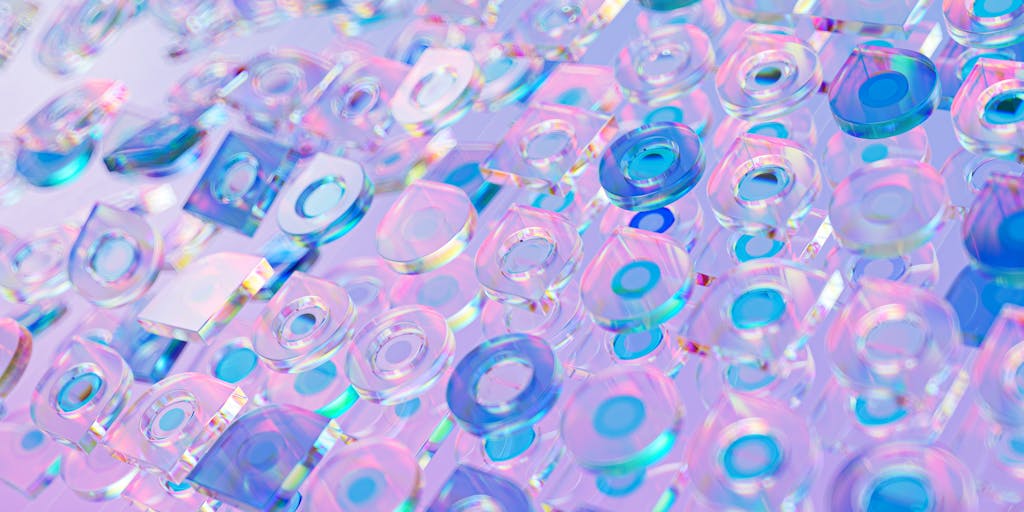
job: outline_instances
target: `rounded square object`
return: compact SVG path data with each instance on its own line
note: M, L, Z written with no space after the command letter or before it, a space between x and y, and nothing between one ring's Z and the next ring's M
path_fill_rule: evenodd
M955 96L951 109L954 128L962 144L972 152L992 155L1024 163L1024 62L981 58L975 64Z
M9 418L0 423L0 448L10 462L0 465L0 480L18 491L27 498L33 499L43 492L53 481L60 471L62 456L65 449L31 424L16 423Z
M229 106L244 114L250 125L273 135L290 125L292 116L317 98L322 93L327 81L333 78L329 64L320 58L297 50L282 50L256 55L245 64L247 80L230 82L228 88L220 90L220 94Z
M558 105L538 105L529 108L518 118L494 152L481 166L481 170L488 180L499 184L538 189L564 195L572 189L573 177L602 154L616 131L615 121L609 116Z
M126 405L128 392L133 380L131 369L113 349L95 342L74 338L62 344L52 366L39 381L32 396L31 415L37 426L61 443L86 452L90 452L97 443L104 440L108 430Z
M355 309L345 289L334 283L296 271L273 297L255 322L252 338L253 348L265 364L277 371L297 373L313 369L332 357L351 338L356 318Z
M244 407L249 399L240 388L209 376L188 372L177 374L150 387L124 413L109 433L105 443L121 460L152 470L157 470L175 484L180 484Z
M400 84L390 102L391 115L413 136L421 136L438 131L455 123L467 113L478 95L483 84L483 78L471 53L462 49L450 49L428 48L419 58Z
M703 174L706 158L704 148L698 135L686 125L674 122L655 122L624 133L614 140L602 156L599 169L600 183L609 200L619 208L636 211L646 211L663 207L685 196L697 183Z
M876 0L799 0L793 8L795 14L809 16L817 30L822 30L903 39L924 17L933 0L900 0L880 2Z
M475 259L476 275L489 296L500 302L527 304L536 304L542 301L548 293L564 286L581 263L583 255L583 242L575 228L568 220L556 213L521 205L512 205L499 222L496 228L480 246Z
M222 121L223 109L212 107L207 110L181 114L173 114L154 120L135 131L102 159L109 171L129 175L142 175L150 177L163 177L192 169L206 145L208 130Z
M620 227L606 241L598 253L583 272L581 287L584 305L599 326L615 332L638 332L650 330L665 322L679 312L691 294L694 274L689 257L684 247L674 240L662 235L627 227Z
M258 138L231 132L223 141L217 153L210 162L183 209L208 221L233 230L249 237L253 236L292 170L294 162L288 149L268 139Z
M338 239L357 225L371 205L374 197L374 187L359 162L318 152L298 176L292 180L280 199L281 205L278 210L278 227L296 241L303 244L319 246Z
M397 272L403 274L415 274L428 272L444 265L458 257L467 246L475 231L477 219L477 211L463 190L455 186L419 179L406 188L378 224L376 235L378 254Z

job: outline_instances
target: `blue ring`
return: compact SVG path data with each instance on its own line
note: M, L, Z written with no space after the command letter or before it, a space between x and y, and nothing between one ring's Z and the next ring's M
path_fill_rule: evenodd
M669 122L661 122L642 126L624 134L615 139L602 157L599 170L599 179L602 187L614 205L625 210L636 211L652 210L666 206L684 196L698 183L704 171L705 155L699 136L690 128L684 124ZM650 154L663 155L670 151L674 158L655 176L643 176L631 178L627 175L629 164Z
M561 390L561 368L549 344L539 337L520 333L497 336L487 341L472 350L457 364L449 381L446 394L449 408L462 428L471 434L482 436L511 431L534 423L543 417L556 402ZM489 407L476 402L475 390L480 379L487 371L499 363L510 360L526 361L533 369L529 383L511 402L500 408Z
M675 215L667 208L663 207L654 210L644 211L638 213L633 216L629 223L629 227L650 231L658 233L663 233L669 229L675 222ZM657 229L649 229L642 227L643 221L652 216L660 217L661 223Z

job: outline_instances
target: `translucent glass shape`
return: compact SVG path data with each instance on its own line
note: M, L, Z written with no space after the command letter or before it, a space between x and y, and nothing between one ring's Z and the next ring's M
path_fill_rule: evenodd
M52 20L46 33L39 41L37 49L37 59L47 70L60 75L83 72L91 66L96 56L106 45L110 43L123 27L143 10L145 3L140 0L76 0L64 5Z
M401 194L378 224L376 234L378 254L397 272L403 274L416 274L428 272L446 264L460 255L467 246L475 231L477 222L476 209L464 191L456 186L424 180L418 180L409 185Z
M723 108L732 116L759 120L773 118L793 111L800 104L819 90L822 82L822 74L817 55L813 49L800 38L790 33L775 33L756 27L747 30L739 47L729 54L716 73L715 82Z
M478 68L472 54L465 50L454 48L445 49L428 48L419 58L399 85L389 105L393 118L413 136L421 136L436 132L455 123L467 113L478 95L483 84L483 77Z
M301 244L316 246L327 244L345 235L358 224L372 204L375 188L360 164L355 161L322 153L318 153L291 182L281 196L278 212L278 225L282 231Z
M963 146L973 152L995 156L1024 163L1024 84L1024 62L991 59L983 57L976 62L953 100L951 111L955 131Z

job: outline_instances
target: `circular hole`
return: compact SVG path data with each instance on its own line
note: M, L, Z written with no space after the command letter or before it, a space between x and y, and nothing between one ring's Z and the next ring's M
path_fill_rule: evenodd
M98 395L104 384L102 378L97 374L90 372L86 372L75 376L64 383L57 395L57 406L61 411L69 413L76 411L86 405Z
M927 480L917 476L905 475L886 477L875 483L868 491L864 511L869 512L887 512L892 511L915 512L927 512L933 510L932 488Z
M376 374L384 378L393 379L401 378L411 372L421 360L426 352L427 340L426 334L417 326L410 324L400 324L393 327L381 335L371 348L371 363Z
M898 399L890 395L867 397L859 397L855 400L854 407L854 414L859 422L863 425L868 426L880 426L889 424L897 421L906 416L907 411Z
M656 263L646 260L637 260L629 263L619 269L614 275L611 282L612 291L617 295L629 299L636 299L643 296L654 288L660 280L661 271Z
M878 108L888 107L896 104L906 97L909 91L909 84L907 79L903 74L891 71L877 74L870 77L859 88L858 95L862 104L869 107Z
M499 434L487 436L484 440L484 449L489 458L493 461L498 462L504 462L515 458L526 452L535 440L536 435L532 427L528 427L506 434Z
M639 333L617 334L613 340L613 350L616 356L623 360L634 360L648 355L660 346L663 340L663 332L659 329Z
M769 136L771 137L784 139L789 138L790 132L786 126L777 122L768 122L754 125L747 130L747 133Z
M329 388L329 387L338 375L337 368L330 360L315 368L299 374L295 378L293 385L296 392L304 396L310 396L315 395Z
M296 213L306 218L312 218L320 216L332 210L343 199L346 189L344 183L337 177L332 176L319 179L305 188L296 202Z
M549 33L560 32L574 25L578 20L582 14L582 10L580 6L574 3L566 3L560 6L551 7L543 11L535 20L535 25L538 30L545 33Z
M761 201L782 195L790 184L790 175L784 168L777 166L765 166L750 170L742 177L737 187L736 196L745 201Z
M747 291L735 299L731 308L731 316L734 326L740 329L749 329L760 328L776 322L782 317L786 310L786 301L778 291L768 288L760 288Z
M228 163L224 166L224 170L219 179L211 183L212 195L223 204L231 204L240 200L251 190L258 180L260 165L259 160L249 152L242 152L233 156Z
M916 360L926 348L928 341L925 331L915 322L906 319L886 320L875 326L865 335L862 343L864 352L871 360L883 362Z
M862 200L864 216L868 221L885 224L896 222L912 208L912 192L904 187L895 185L885 185L866 191L863 195Z
M739 262L744 262L756 259L772 257L777 254L785 247L785 243L762 236L741 235L737 240L735 247L735 253Z
M554 241L542 234L527 233L524 237L515 236L516 240L503 254L501 260L502 269L505 273L514 275L526 273L545 268L551 264L557 253Z
M338 106L334 109L341 117L350 118L358 117L366 114L375 108L380 98L380 85L376 79L366 78L357 81L350 86L344 95L339 100Z
M137 264L140 255L137 246L130 240L118 234L112 233L106 233L96 240L90 249L91 256L89 260L89 267L92 274L104 282L109 283L115 282L130 274Z
M725 378L730 387L738 391L747 392L758 390L770 384L775 381L775 375L765 367L747 362L744 362L731 365L726 369Z
M298 336L302 336L311 332L319 321L315 315L308 313L302 313L293 318L289 326L291 333Z
M974 0L973 5L973 13L977 16L987 18L999 17L1010 14L1024 6L1024 0Z
M722 464L728 478L740 480L771 477L778 471L783 461L783 453L777 441L772 436L761 434L750 434L741 437L732 442L724 451L722 457Z
M783 70L775 65L767 65L756 70L753 75L755 83L762 86L768 86L776 83L783 77Z
M625 154L620 164L627 179L634 182L648 182L661 176L672 168L678 159L678 146L667 138L659 137L652 137L644 141L633 145Z
M624 437L636 431L644 422L646 418L646 409L642 400L633 396L623 395L609 398L600 403L593 414L593 428L601 436L614 439Z
M557 130L538 134L529 140L526 151L527 157L531 160L543 160L550 159L563 154L572 143L572 137L565 131Z
M528 361L514 357L500 360L486 369L476 382L474 388L475 401L480 405L488 408L502 410L506 409L509 403L516 399L530 383L533 377L533 367Z
M240 381L249 375L256 367L258 363L258 357L253 351L247 348L242 347L231 349L225 353L217 363L214 372L215 377L228 383L235 383Z
M183 408L174 408L161 415L158 421L159 428L165 431L172 431L181 426L186 421L186 414Z
M420 79L413 88L411 96L416 106L426 109L434 106L457 84L457 73L453 68L447 67L437 69Z
M640 212L634 215L630 221L629 226L635 228L658 233L663 233L669 229L674 223L675 219L674 214L668 209L663 207L655 210Z
M984 108L984 119L990 123L999 125L1012 124L1024 121L1024 91L1020 90L1009 91L998 94L987 102Z
M285 62L277 62L259 71L253 80L255 89L258 91L270 96L280 96L296 94L302 86L303 78L303 73L301 69L293 64Z
M861 156L863 162L870 163L876 162L888 158L889 154L889 148L884 144L879 143L870 145L863 149Z
M679 73L688 65L690 58L688 48L681 44L673 43L659 46L648 53L640 59L637 65L637 73L644 81L653 86L658 87L668 85L674 81Z

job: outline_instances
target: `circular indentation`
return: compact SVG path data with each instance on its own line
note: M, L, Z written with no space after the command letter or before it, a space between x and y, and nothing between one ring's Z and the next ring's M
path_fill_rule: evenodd
M631 227L653 232L662 233L666 231L674 224L675 218L674 214L667 208L663 207L657 209L640 212L634 215L631 219L629 225Z
M647 114L643 121L644 125L663 122L669 122L680 123L684 122L685 114L683 110L674 106L665 106L654 109Z
M45 441L45 436L41 431L33 429L25 433L20 440L20 445L23 450L30 451L40 446Z
M550 265L557 254L555 242L549 237L538 234L534 234L521 237L509 247L502 256L501 261L502 270L509 274L521 274L536 270L545 268Z
M186 419L186 413L184 409L180 408L173 408L162 414L158 420L159 428L165 431L173 431L182 425Z
M862 150L861 157L863 162L872 163L889 157L889 149L887 145L879 143L876 143L868 146Z
M338 113L340 117L351 118L362 116L374 109L377 105L380 99L380 83L376 78L367 78L358 80L351 84L343 96L338 99L334 109Z
M327 389L338 375L337 369L333 362L328 361L315 368L298 374L295 378L293 385L296 392L304 396L310 396L315 395Z
M86 405L98 395L104 384L103 379L95 373L90 372L86 372L74 376L64 383L57 395L57 406L61 411L69 413L76 411Z
M255 469L260 472L266 471L274 467L277 463L280 457L278 442L276 433L269 433L261 437L251 438L242 454L242 461L250 467Z
M599 404L593 415L593 428L599 434L608 438L619 438L627 436L638 429L643 423L646 417L646 410L643 401L633 396L621 395L608 398Z
M862 198L864 217L869 221L882 224L889 224L897 221L907 213L913 207L913 196L911 191L901 186L893 185L886 185L867 190Z
M789 172L780 166L763 166L751 170L744 174L737 185L736 196L745 201L762 201L782 195L788 188L791 180Z
M349 484L346 492L346 496L350 502L358 505L370 502L374 499L378 491L377 478L370 476L361 476L353 481Z
M889 512L893 511L910 512L927 512L933 509L932 491L930 483L921 477L900 475L883 478L874 484L867 492L865 507L865 512Z
M456 70L450 67L442 67L431 72L420 79L413 88L411 96L415 105L422 109L436 108L439 101L456 85L458 78Z
M888 107L896 104L906 97L909 91L909 84L907 78L901 73L890 71L871 76L858 89L858 96L862 104L869 107L878 108Z
M984 107L984 119L990 123L999 125L1012 124L1024 121L1024 90L1016 90L1001 93L989 100Z
M529 160L548 160L564 154L572 144L572 137L568 132L559 130L538 133L528 141L526 145L526 155Z
M381 333L370 349L370 359L374 371L378 376L388 379L399 379L405 376L414 369L427 350L427 334L415 324L409 323L397 323Z
M417 300L420 304L432 307L440 307L445 305L458 296L459 288L459 283L457 279L451 276L441 274L430 278L422 287L417 290Z
M747 133L760 135L764 135L784 139L789 138L790 132L786 126L778 122L768 122L764 123L760 123L752 126L747 130Z
M928 340L926 333L919 324L908 319L895 319L882 322L872 328L864 337L862 342L865 355L872 360L882 362L915 360L920 356L927 346Z
M681 72L685 70L690 62L690 54L689 49L686 45L673 42L667 42L656 47L645 46L646 54L637 59L636 74L651 86L660 87L668 85L678 78Z
M248 348L242 347L237 347L229 350L223 355L216 365L214 372L215 377L228 383L235 383L240 381L249 375L256 367L258 363L258 358L254 351Z
M299 196L295 205L296 213L305 218L314 218L322 215L330 211L340 203L346 191L344 183L337 177L332 176L320 179L308 185Z
M211 191L213 196L223 204L230 204L241 200L253 187L258 181L260 162L255 156L247 152L242 152L233 156L224 167L224 170L219 179L211 182Z
M775 374L770 371L765 367L749 362L740 362L729 366L725 372L725 380L731 388L743 392L748 392L763 388L775 381Z
M987 18L1000 17L1014 12L1024 6L1024 0L974 0L972 12L977 16Z
M639 333L619 334L615 335L613 339L613 350L616 356L624 360L634 360L648 355L660 346L663 340L663 332L659 329L652 329L654 330Z
M748 290L735 299L731 308L731 317L734 326L740 329L751 329L763 327L778 321L786 311L786 302L781 293L771 288L761 288Z
M94 242L90 249L89 267L92 274L104 282L113 283L131 274L138 262L140 255L137 245L131 240L117 233L105 233Z
M282 96L295 94L297 89L303 88L304 80L304 74L301 68L291 63L285 62L277 62L260 70L253 79L254 89L269 96Z
M655 287L661 278L661 271L657 264L648 260L637 260L626 264L615 273L611 281L611 289L615 294L628 299L640 298Z
M900 401L891 396L883 396L881 397L858 397L855 401L853 407L855 416L860 423L865 426L874 427L891 424L898 421L907 415L908 411L901 405Z
M603 473L598 475L596 479L596 486L600 492L608 496L617 497L626 496L630 494L641 486L645 480L646 470L641 470L622 475L611 473Z
M679 156L679 146L667 137L655 136L650 136L636 140L624 153L619 163L625 177L629 181L643 185L652 184L660 177L675 167Z
M726 474L733 479L749 479L770 477L775 474L783 463L783 453L778 443L773 437L763 434L750 434L741 437L732 442L724 451L722 455L722 465Z
M532 364L528 360L517 358L505 358L491 365L484 371L476 381L474 388L475 401L480 405L494 409L501 410L514 401L527 387L533 378L534 372Z
M498 462L508 461L517 457L527 451L534 441L536 437L536 432L530 427L529 427L503 434L499 434L488 436L484 439L484 450L489 458L493 461Z
M769 86L779 81L783 75L783 70L775 65L767 65L756 70L753 74L754 81L759 85L764 86Z
M299 336L305 335L312 331L319 321L316 316L310 313L301 313L301 314L294 316L289 325L289 329L292 334Z
M744 262L756 259L767 258L771 257L779 253L786 246L783 242L762 236L742 235L737 239L735 246L735 254L739 262Z

